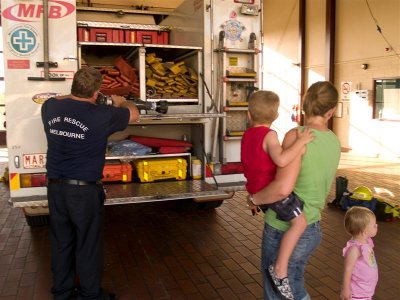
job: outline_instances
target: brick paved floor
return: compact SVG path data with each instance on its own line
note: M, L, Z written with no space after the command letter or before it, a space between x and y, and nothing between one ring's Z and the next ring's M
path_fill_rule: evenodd
M260 237L263 224L261 216L253 217L246 209L244 202L245 193L237 193L232 200L226 201L221 207L211 211L199 211L187 208L179 202L112 206L106 207L105 258L104 287L118 294L120 300L166 299L263 299L259 269L260 255ZM29 227L21 210L10 208L7 203L8 189L0 183L0 299L42 300L51 299L50 294L51 281L48 227ZM322 223L324 233L323 242L311 259L305 274L307 287L312 299L338 299L342 268L341 250L348 238L344 232L342 224L343 212L333 208L325 208ZM400 245L399 222L380 222L378 235L375 239L376 253L380 271L380 276L375 300L400 299ZM349 188L362 184L385 191L386 195L393 193L392 201L399 200L400 163L357 158L344 154L337 174L349 178ZM333 199L334 191L333 187L329 199Z

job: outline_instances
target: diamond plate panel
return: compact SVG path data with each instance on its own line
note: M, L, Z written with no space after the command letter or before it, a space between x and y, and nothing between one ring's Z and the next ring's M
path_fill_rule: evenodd
M162 182L145 183L111 184L104 185L107 191L105 205L136 203L161 201L182 199L189 198L198 198L214 196L226 197L227 193L214 187L206 182L199 180L194 180L192 181L184 181ZM38 207L47 206L47 196L31 196L29 197L19 197L11 198L8 202L14 207Z
M167 182L145 183L115 184L106 185L107 194L106 205L130 203L149 202L171 200L190 198L195 198L214 196L226 196L225 192L217 189L204 181L198 180L191 181L179 181Z

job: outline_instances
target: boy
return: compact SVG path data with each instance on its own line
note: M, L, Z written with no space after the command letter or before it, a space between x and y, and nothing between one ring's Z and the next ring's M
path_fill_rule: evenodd
M313 136L307 127L303 132L298 132L298 137L295 143L290 147L283 150L279 142L276 132L270 129L271 123L278 118L279 99L278 95L270 91L257 91L250 96L248 107L248 118L251 123L251 127L247 129L242 139L241 146L241 158L244 169L244 174L247 180L246 189L250 195L254 194L269 184L274 179L277 166L284 167L294 160L301 152L307 143L312 142ZM269 266L267 273L276 292L280 295L282 299L294 299L289 283L287 272L289 259L298 240L307 226L307 222L302 212L303 204L301 200L293 193L286 198L268 205L262 206L264 212L268 207L276 212L279 219L286 221L290 221L291 226L286 232L280 246L278 255L275 265Z

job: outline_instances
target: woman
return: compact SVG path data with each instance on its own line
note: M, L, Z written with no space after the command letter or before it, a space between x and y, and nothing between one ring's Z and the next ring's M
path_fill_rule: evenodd
M307 220L307 227L297 244L289 261L288 275L291 289L296 300L304 300L311 299L304 286L304 270L309 257L320 243L322 236L320 226L321 212L325 205L325 201L336 173L340 157L340 144L336 136L328 127L328 122L333 115L338 101L338 92L332 84L326 81L313 83L304 96L303 109L305 116L305 126L311 129L315 137L313 141L306 145L301 156L284 168L278 168L275 180L262 190L255 194L248 197L248 202L251 209L259 205L271 203L286 197L293 191L304 203L304 213ZM274 211L268 210L264 217L265 222L262 245L262 268L264 291L264 299L279 299L275 293L268 278L268 266L274 263L277 258L280 242L284 233L289 227L289 223L278 220ZM297 137L297 129L292 129L285 136L282 147L288 147L293 144Z

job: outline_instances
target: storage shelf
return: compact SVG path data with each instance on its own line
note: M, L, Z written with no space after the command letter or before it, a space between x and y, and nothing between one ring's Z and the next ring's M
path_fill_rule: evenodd
M135 43L120 43L102 42L84 42L80 41L82 42L78 42L78 46L109 46L128 47L138 47L143 46L143 44Z
M152 158L158 158L163 157L161 158L170 157L189 156L192 154L186 152L184 153L164 154L153 154L143 155L123 156L106 156L106 160L126 160L124 161L131 160L139 159Z
M235 53L241 53L252 54L256 54L260 52L258 49L244 49L226 48L219 48L214 51L216 52Z
M204 48L195 46L176 45L158 44L141 44L145 47L150 48L157 48L174 49L197 50L201 50Z
M186 62L194 71L201 65L200 53L202 52L203 47L191 46L156 44L124 43L96 42L83 41L78 43L79 47L79 57L88 65L101 67L106 66L113 66L114 56L118 56L127 57L127 61L138 71L138 78L137 82L140 86L140 94L138 98L150 102L155 102L166 101L171 107L180 107L176 110L184 112L194 112L198 111L197 106L202 103L201 90L197 85L196 88L198 95L191 94L183 95L174 94L166 95L163 93L148 95L146 93L147 89L145 75L146 64L145 57L146 53L156 53L158 57L166 61L177 60ZM167 120L167 119L180 121L183 119L187 120L214 117L214 116L183 115L158 114L155 112L151 112L152 115L141 118L150 122L153 120Z
M171 119L175 119L179 120L188 119L196 119L215 118L224 117L224 114L220 113L196 113L188 114L184 113L186 114L154 114L140 115L140 119L143 120L151 120L158 119L156 120Z
M222 105L226 118L222 119L219 132L220 145L219 158L221 162L228 162L231 160L230 156L235 156L229 149L237 147L237 143L241 141L245 130L239 130L247 128L247 120L249 89L257 90L259 81L258 64L258 59L257 55L261 52L256 47L255 41L249 39L247 47L243 43L243 48L234 48L224 47L221 43L219 48L215 50L221 62L220 73L222 84L222 96L223 101Z
M226 106L225 108L224 106L224 111L228 112L229 111L248 111L248 107L246 106Z
M146 24L135 24L125 23L107 22L85 21L77 21L77 27L90 28L102 28L123 29L143 30L156 31L170 31L170 30L167 26L163 26Z
M199 100L198 98L146 98L146 101L150 102L154 102L165 101L172 103L181 103L192 102L196 103L200 101Z
M158 48L173 49L195 50L202 50L202 47L186 46L173 45L159 44L152 44L132 43L122 43L102 42L85 42L81 41L77 43L79 44L77 45L84 46L103 46L134 47Z
M224 141L239 140L243 139L242 138L242 136L224 136Z
M225 77L223 78L224 82L252 82L256 83L257 82L257 78L243 78L245 77L237 78L229 77Z

